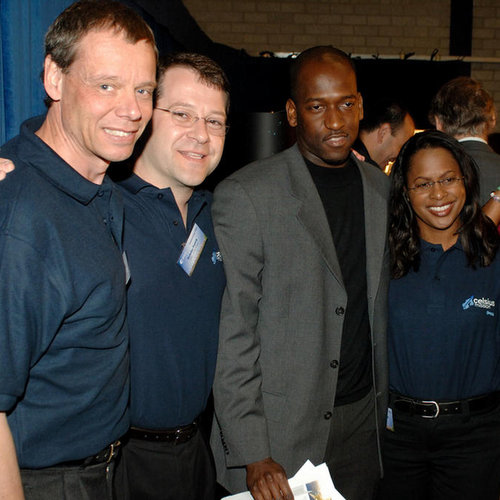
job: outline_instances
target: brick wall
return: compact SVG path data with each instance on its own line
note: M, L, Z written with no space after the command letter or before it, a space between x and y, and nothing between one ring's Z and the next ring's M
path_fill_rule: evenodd
M338 0L334 1L316 0L275 1L257 0L184 0L185 5L205 32L216 41L247 50L253 56L264 50L289 52L302 50L313 45L332 44L348 52L361 53L394 53L414 51L429 53L436 47L447 54L449 26L449 0L386 0L372 1Z
M184 0L185 5L203 30L215 41L246 50L250 55L258 55L261 51L284 52L297 52L314 45L331 44L351 53L366 54L397 55L401 53L414 52L419 55L430 55L437 47L441 56L449 55L450 0ZM472 56L484 58L500 57L500 2L496 0L474 0L474 14ZM500 62L495 62L472 63L472 76L481 80L494 96L498 109L500 109Z

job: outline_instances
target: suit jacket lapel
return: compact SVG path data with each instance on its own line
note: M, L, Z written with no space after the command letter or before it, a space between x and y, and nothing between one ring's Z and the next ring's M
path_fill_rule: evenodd
M297 211L296 215L299 221L309 233L319 249L328 267L342 287L344 287L341 270L335 250L332 237L331 232L322 203L316 188L297 146L295 146L289 150L288 161L288 166L290 181L291 194L297 200L296 207Z
M367 280L367 291L370 317L373 317L373 307L378 288L384 260L384 253L386 249L387 227L387 203L386 192L381 186L377 190L377 185L370 178L370 173L368 168L374 168L358 164L361 173L363 186L366 250Z

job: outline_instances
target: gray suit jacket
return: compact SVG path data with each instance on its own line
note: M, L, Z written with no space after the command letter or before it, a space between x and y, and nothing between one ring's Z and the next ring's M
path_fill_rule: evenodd
M213 213L216 234L224 261L227 283L222 306L219 351L214 389L216 416L212 437L212 442L220 483L233 492L246 489L244 465L269 457L282 464L290 478L307 458L317 465L323 461L330 425L327 414L333 407L339 369L331 361L340 359L341 334L344 320L341 308L346 309L347 297L328 222L317 189L298 150L295 146L268 159L248 165L219 184L214 196ZM373 378L378 410L377 415L379 427L384 424L387 390L386 319L386 297L389 274L386 244L388 179L381 171L355 160L361 173L363 185L367 263L367 291L373 350Z
M480 176L480 189L481 193L480 197L482 205L489 200L489 193L497 188L500 184L500 156L496 153L486 144L482 142L471 140L460 141L462 145L467 152L475 161L479 168Z

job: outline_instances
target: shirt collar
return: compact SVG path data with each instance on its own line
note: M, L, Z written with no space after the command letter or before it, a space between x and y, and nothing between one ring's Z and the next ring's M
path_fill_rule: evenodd
M134 173L133 173L124 180L118 182L118 184L133 194L136 194L143 189L149 187L153 188L157 190L154 186L145 181ZM167 189L170 191L170 188Z
M458 142L471 141L481 142L487 144L488 144L487 141L479 137L475 136L468 136L466 137L465 137L458 139Z
M45 178L59 189L78 201L85 205L89 204L101 189L101 185L93 183L83 177L42 140L35 133L41 126L45 120L45 116L37 116L26 121L22 124L20 134L23 139L28 142L28 146L24 152L23 158L34 168L40 172ZM105 177L103 184L110 185L111 181Z
M427 240L420 239L420 244L422 252L423 251L428 251L433 249L438 251L443 252L443 249L441 244L435 244L425 241ZM454 245L447 250L449 251L456 248L458 250L463 251L463 248L461 244L460 237L459 237Z
M133 172L129 177L117 183L134 195L143 190L152 193L156 195L160 192L167 194L175 203L175 200L172 191L169 187L161 189L147 182ZM202 203L206 201L206 192L203 190L194 190L192 195L188 203L191 205L199 200Z

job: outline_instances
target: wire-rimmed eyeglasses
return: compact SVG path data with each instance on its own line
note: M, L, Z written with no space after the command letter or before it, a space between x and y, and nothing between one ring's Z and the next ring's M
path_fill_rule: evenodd
M419 183L412 187L407 188L408 191L414 191L417 193L422 193L429 192L436 183L440 185L444 189L450 188L459 182L464 180L464 177L448 177L443 179L435 181L428 181Z
M205 122L208 132L213 135L218 136L224 136L230 127L222 120L212 117L201 117L193 115L187 111L183 110L176 110L159 107L154 108L166 112L170 114L175 124L187 128L192 127L196 121L201 119Z

